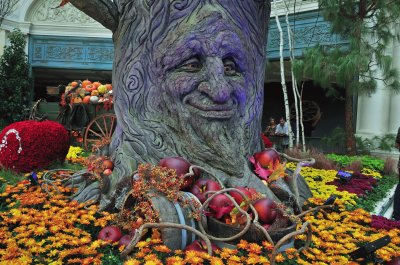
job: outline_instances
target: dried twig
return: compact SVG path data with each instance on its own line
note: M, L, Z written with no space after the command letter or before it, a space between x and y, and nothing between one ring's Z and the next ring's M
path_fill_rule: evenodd
M208 253L210 255L212 255L212 249L210 240L206 236L196 229L190 226L180 224L165 222L161 222L163 223L146 223L139 227L135 232L134 238L131 241L121 254L122 259L126 259L128 255L132 252L134 248L139 241L145 229L152 228L172 228L185 229L195 234L204 240L206 244Z
M272 253L270 261L271 261L271 265L275 265L275 259L280 247L285 243L295 237L306 232L307 229L307 237L305 245L301 248L297 250L299 252L308 248L311 242L312 230L309 222L305 222L300 230L295 231L286 235L281 239L278 242L275 246Z

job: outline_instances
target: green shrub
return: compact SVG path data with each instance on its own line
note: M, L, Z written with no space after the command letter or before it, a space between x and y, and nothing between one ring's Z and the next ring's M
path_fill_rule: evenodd
M382 200L383 198L387 197L388 192L398 183L398 179L397 176L393 175L386 175L384 176L378 180L378 183L376 187L369 193L368 193L366 197L358 198L356 200L357 204L353 206L348 206L349 210L354 210L357 208L361 208L367 211L372 212L375 208L378 202Z
M2 179L0 183L5 182L5 184L14 185L23 180L25 177L23 174L14 172L14 171L6 169L4 169L0 167L0 178Z
M382 159L370 156L365 155L363 156L351 156L343 155L331 154L327 154L326 157L338 164L339 167L342 168L348 167L351 164L356 161L361 161L362 167L367 168L374 170L381 171L384 169L385 161Z
M371 150L380 149L378 150L388 151L392 151L394 148L395 139L395 135L393 134L387 134L380 137L376 136L372 138L366 138L356 137L356 142L358 153L365 154L369 154Z
M29 75L29 66L25 50L26 42L24 36L20 30L15 30L9 35L10 45L5 47L4 53L0 58L0 94L3 100L0 106L0 119L7 124L22 120L28 115L31 101L32 99L32 81Z

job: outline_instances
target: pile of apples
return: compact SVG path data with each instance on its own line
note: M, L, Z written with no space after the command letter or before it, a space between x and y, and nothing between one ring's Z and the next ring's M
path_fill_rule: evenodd
M102 168L103 172L102 174L106 176L107 176L111 175L114 168L114 165L113 161L112 161L108 159L104 159L102 163Z
M160 161L159 166L175 169L178 177L185 178L184 184L181 188L181 190L187 190L197 197L200 202L204 203L213 192L221 191L223 187L215 180L203 178L197 178L201 175L198 171L194 170L195 174L186 178L184 175L188 173L191 165L188 161L180 157L171 157L169 158L165 158ZM242 209L249 210L249 204L251 203L257 212L259 220L267 230L276 219L278 210L275 202L268 198L260 198L262 197L254 188L244 187L234 187L245 195L244 198L239 192L231 191L228 193ZM208 207L209 212L208 215L226 223L230 217L230 214L235 207L234 204L227 194L222 193L217 195L209 202Z
M98 235L98 239L101 240L114 244L113 243L119 242L118 243L119 246L128 246L131 241L132 241L133 237L132 235L128 235L128 234L123 235L119 227L115 226L107 226L103 228L102 228Z
M232 197L235 202L243 209L251 213L249 205L251 203L254 207L258 215L258 219L264 228L268 229L277 217L278 211L276 203L272 200L268 198L262 198L260 194L253 188L245 187L234 187L246 196L244 198L238 191L230 191L226 194L222 193L217 195L208 202L208 211L207 215L225 223L230 218L230 214L235 208L234 204L228 196ZM158 166L176 170L177 178L182 178L185 180L179 189L191 192L202 204L214 193L223 189L217 181L210 179L200 178L200 171L195 167L191 167L191 163L180 157L167 157L159 161ZM132 239L133 234L123 235L120 229L115 226L107 226L100 231L98 238L113 243L119 242L119 245L128 245ZM198 239L185 248L186 251L193 250L207 252L206 243L202 240ZM213 252L219 249L215 244L212 244L212 250Z
M73 81L67 85L65 91L65 95L70 95L70 103L83 103L87 104L91 103L93 104L110 101L112 102L112 84L103 84L99 82L92 82L88 80L83 81Z
M109 159L105 156L97 156L93 154L94 155L89 156L88 160L87 161L87 170L101 174L105 176L108 176L112 174L114 168L114 164L112 160Z

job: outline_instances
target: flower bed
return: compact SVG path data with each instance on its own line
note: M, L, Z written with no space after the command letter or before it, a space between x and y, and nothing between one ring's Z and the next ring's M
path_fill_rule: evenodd
M349 180L344 180L338 177L333 181L326 184L331 185L335 185L339 191L346 191L350 193L356 194L359 197L363 197L367 193L373 190L374 186L376 186L378 181L374 177L363 174L358 172L355 172L351 174L350 173L351 177Z
M19 172L27 172L48 166L51 163L56 160L64 161L66 155L69 147L69 136L67 130L59 123L52 121L41 121L27 120L11 124L5 128L0 133L0 165L6 168Z
M124 247L119 248L116 244L112 245L97 239L98 232L103 227L116 222L116 216L108 213L98 213L96 205L86 209L82 206L68 200L71 190L59 186L60 194L49 186L49 193L37 186L33 186L26 180L15 186L2 186L0 193L0 264L124 264L118 256ZM337 172L333 170L321 170L305 167L300 171L309 183L315 198L311 199L306 206L311 207L322 204L332 193L338 196L334 209L307 214L303 219L311 223L313 230L311 247L299 254L292 247L281 253L276 258L277 264L359 264L350 259L349 253L362 245L387 235L391 236L391 243L376 251L376 257L382 260L389 260L400 255L400 231L398 223L376 216L372 216L365 210L356 208L358 197L354 193L338 190L336 186L328 183L335 180ZM131 257L125 264L268 264L273 246L266 242L255 244L241 241L235 250L223 248L213 256L203 253L191 251L170 251L157 236L138 243ZM377 172L364 169L363 173L380 181L386 179ZM76 159L80 157L77 149L70 149L68 159ZM295 246L301 246L306 238L299 236L295 242ZM362 199L368 202L368 197ZM288 166L295 167L294 163Z
M105 246L105 242L96 240L96 235L102 226L103 227L114 217L108 213L97 213L95 205L84 210L83 205L68 200L69 190L58 185L61 195L53 191L48 194L38 186L33 186L26 180L15 186L6 186L0 195L0 218L1 222L0 229L0 252L1 262L5 264L94 264L101 264L102 253L99 249Z

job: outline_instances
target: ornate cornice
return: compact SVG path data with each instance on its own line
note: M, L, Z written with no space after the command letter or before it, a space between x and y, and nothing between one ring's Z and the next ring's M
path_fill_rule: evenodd
M285 15L288 10L289 15L290 14L297 13L310 11L318 9L318 0L277 0L276 5L276 12L277 12L279 16L284 15ZM271 7L272 9L271 16L275 16L275 3L271 1Z
M60 0L37 0L34 5L30 10L25 20L34 23L41 23L48 24L46 23L67 24L74 24L95 26L102 27L100 24L85 14L74 7L70 4L65 5L61 8L53 8L59 5Z

